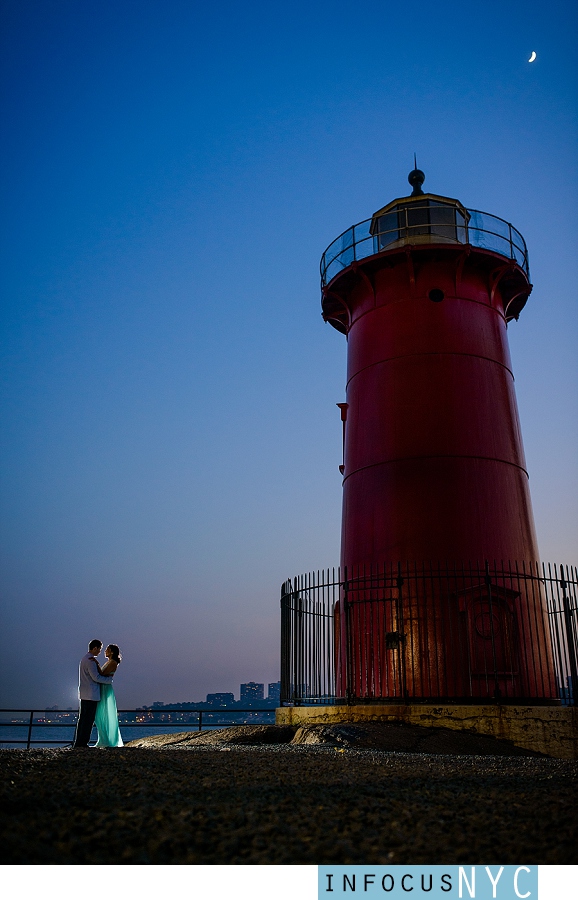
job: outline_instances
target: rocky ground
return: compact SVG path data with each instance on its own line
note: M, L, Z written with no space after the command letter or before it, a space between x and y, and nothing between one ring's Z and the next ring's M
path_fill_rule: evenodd
M190 733L136 741L122 749L74 751L61 750L1 751L0 792L2 815L1 844L5 863L28 864L378 864L493 863L576 864L578 763L531 755L505 742L458 733L394 725L281 728L273 726L231 728L190 737Z

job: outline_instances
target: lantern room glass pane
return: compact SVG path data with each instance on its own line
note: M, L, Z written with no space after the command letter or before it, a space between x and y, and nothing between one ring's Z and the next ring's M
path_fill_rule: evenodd
M384 249L385 247L399 239L399 234L398 215L397 210L393 210L379 217L377 221L378 227L378 232L376 236L377 251Z
M425 204L418 206L407 206L404 211L408 230L407 235L410 240L413 235L430 234L429 204Z
M451 206L434 201L430 201L430 212L431 234L442 237L446 240L457 241L456 224L456 208Z
M466 243L467 239L466 218L463 212L458 208L456 208L456 236L457 240L461 243Z

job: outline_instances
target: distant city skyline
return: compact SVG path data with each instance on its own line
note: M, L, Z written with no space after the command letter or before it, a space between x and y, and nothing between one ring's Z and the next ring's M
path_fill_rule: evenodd
M239 703L243 701L248 701L264 699L270 701L278 701L280 697L280 693L281 681L276 681L268 684L267 696L257 697L259 696L248 697L243 695L243 689L251 685L255 685L264 695L264 690L265 684L254 682L243 683L239 685L239 700L236 699L234 692L211 692L206 695L205 700L177 700L173 701L159 700L153 701L150 707L177 705L185 703L190 704L206 704L224 702ZM60 708L56 705L41 707L45 710L54 710ZM141 705L134 708L150 708ZM66 707L66 709L72 710L76 707Z
M265 685L279 678L280 586L286 578L338 564L340 542L342 425L336 404L344 401L346 340L321 319L319 263L323 251L343 231L406 192L415 151L429 190L504 218L518 228L528 244L533 291L519 320L508 331L541 558L575 565L578 542L578 310L575 271L577 237L575 37L578 9L567 0L486 3L483 10L450 0L410 8L345 0L283 6L267 3L203 5L186 0L79 3L75 0L4 0L0 8L3 73L2 259L3 371L0 449L0 706L75 706L78 662L92 638L119 644L124 658L114 680L119 707L151 704L157 697L202 697L211 692L235 692L248 676Z

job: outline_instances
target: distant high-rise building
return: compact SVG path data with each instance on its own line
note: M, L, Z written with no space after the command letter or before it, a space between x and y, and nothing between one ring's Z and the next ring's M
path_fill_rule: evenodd
M275 701L280 701L280 695L281 683L280 681L271 683L268 684L268 699Z
M249 682L240 685L240 702L249 702L257 700L264 700L264 683Z
M229 692L218 692L207 694L206 699L207 704L216 707L227 707L235 702L234 694Z

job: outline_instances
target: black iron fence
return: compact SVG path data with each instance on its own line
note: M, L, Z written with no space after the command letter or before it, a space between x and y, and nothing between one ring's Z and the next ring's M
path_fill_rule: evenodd
M281 596L281 705L386 702L487 702L576 705L578 641L578 569L546 564L488 564L439 566L402 564L351 570L324 570L294 578L283 584Z
M144 736L135 733L127 735L127 729L154 729L158 735L172 731L200 731L244 724L275 724L275 709L242 709L188 710L164 708L159 710L151 709L119 709L119 724L125 740ZM47 710L0 709L0 745L18 746L25 745L27 750L33 745L46 746L53 745L64 746L72 743L78 712L74 710L51 709ZM56 737L60 732L61 738Z

